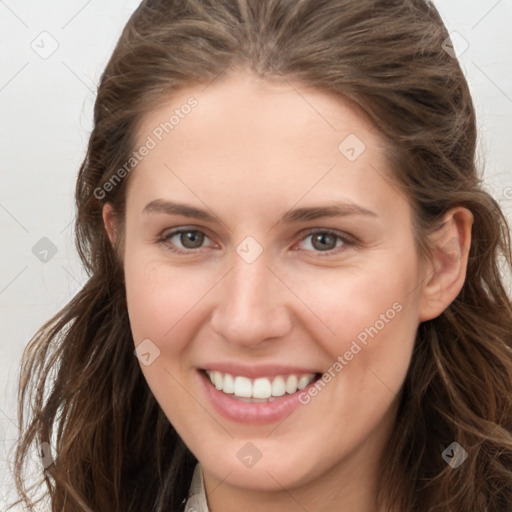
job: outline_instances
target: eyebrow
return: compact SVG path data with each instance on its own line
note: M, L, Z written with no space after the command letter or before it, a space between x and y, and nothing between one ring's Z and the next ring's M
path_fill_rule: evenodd
M290 223L314 220L319 218L330 217L339 217L353 215L363 215L367 216L378 217L376 213L363 207L353 203L336 203L323 206L303 207L287 211L279 222ZM143 213L162 213L170 215L180 215L186 217L212 222L218 222L219 220L216 216L203 209L182 203L175 202L161 199L156 199L147 204L143 209Z

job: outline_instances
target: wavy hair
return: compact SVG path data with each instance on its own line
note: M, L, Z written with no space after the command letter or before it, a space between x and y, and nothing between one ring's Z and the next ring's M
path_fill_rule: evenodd
M143 116L170 98L177 87L213 81L227 69L244 69L265 80L287 80L348 98L361 107L377 126L389 150L393 174L411 202L418 250L428 255L428 235L438 228L445 212L457 205L471 210L474 220L466 281L459 295L439 317L420 324L388 452L380 491L390 509L414 512L510 512L512 497L512 306L503 281L512 267L510 229L498 204L484 189L475 154L477 134L475 112L468 86L458 61L443 49L448 33L434 5L424 0L143 0L126 25L100 80L94 110L94 125L76 183L76 247L89 276L87 282L71 301L37 332L26 348L20 376L19 420L22 430L15 456L15 477L20 500L30 511L37 504L36 491L50 498L52 512L100 512L181 511L196 461L161 410L144 379L136 357L128 318L121 258L109 241L102 220L102 206L109 201L122 222L128 175L116 187L104 187L133 153L135 134ZM53 460L31 486L25 476L32 449L54 446ZM444 462L440 452L455 440L470 454L456 471Z

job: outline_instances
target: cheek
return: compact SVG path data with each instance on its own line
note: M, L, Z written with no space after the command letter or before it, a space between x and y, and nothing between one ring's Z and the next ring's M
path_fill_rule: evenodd
M416 259L412 257L404 260L398 270L395 258L387 257L363 267L329 272L329 279L301 279L300 295L307 298L307 305L315 313L308 325L310 335L329 357L323 378L329 391L325 393L319 384L318 396L304 396L304 403L313 400L318 402L318 406L332 411L333 424L350 411L350 421L358 427L353 431L349 425L344 426L356 435L380 421L401 388L409 367L418 323L416 293L411 293L417 286L418 269ZM334 407L331 400L334 396L338 397Z
M408 340L417 326L416 303L413 291L417 285L417 268L415 259L405 260L398 271L394 262L391 257L388 261L379 261L356 268L329 269L325 278L316 271L301 275L300 279L295 279L292 274L287 275L290 288L297 290L297 295L304 298L303 302L311 313L307 313L309 318L308 327L315 340L320 340L326 351L334 358L350 349L356 340L361 347L368 347L371 341L383 338L389 338L388 343L398 345L402 337L399 333L405 333Z
M181 367L187 359L187 353L195 336L195 330L201 323L196 316L199 310L198 305L211 287L212 277L206 276L204 272L186 272L183 268L173 267L147 254L133 252L125 261L125 280L128 310L131 329L136 346L148 338L158 348L158 355L147 366L141 363L141 369L150 388L171 422L178 428L194 412L195 402L190 400L190 393L196 396L194 389L188 387L186 392L180 383L182 380ZM151 346L150 352L153 358L156 349Z
M143 253L138 255L134 253L125 260L125 278L128 309L133 336L136 344L147 337L154 340L162 350L179 351L182 346L172 335L182 321L188 322L188 316L215 284L217 280L216 276L206 269L195 269L193 273L183 267L168 265L157 259L145 257ZM173 344L163 345L166 339L173 339Z

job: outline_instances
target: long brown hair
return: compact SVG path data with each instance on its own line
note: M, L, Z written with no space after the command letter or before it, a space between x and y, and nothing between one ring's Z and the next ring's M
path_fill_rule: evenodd
M448 34L434 5L424 0L145 0L132 15L100 80L94 111L94 127L76 185L76 246L90 277L81 291L33 337L25 352L20 381L20 424L23 428L15 459L16 482L22 501L30 509L36 487L28 486L24 471L32 447L54 447L53 461L45 465L40 486L50 497L53 512L89 511L106 512L176 511L182 508L196 461L168 421L148 388L136 358L127 312L122 263L109 243L102 221L102 206L109 201L122 221L128 175L112 188L103 186L130 160L138 124L143 116L185 84L211 82L228 69L241 68L264 79L284 79L350 98L371 117L389 145L394 175L411 201L419 250L428 252L427 235L438 227L444 213L453 206L464 206L473 213L474 221L466 282L457 298L439 317L419 325L412 362L404 386L395 428L389 446L381 491L391 509L412 512L510 512L512 501L512 308L500 272L512 269L510 230L497 202L483 190L475 160L476 130L475 113L468 86L457 60L442 48ZM442 450L456 440L470 456L455 470L441 458Z

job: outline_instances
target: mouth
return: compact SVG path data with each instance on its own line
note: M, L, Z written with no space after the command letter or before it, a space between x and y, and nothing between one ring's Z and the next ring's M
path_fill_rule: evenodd
M259 376L251 379L247 376L210 369L200 369L198 373L203 383L203 387L206 395L215 410L225 418L235 422L256 425L274 423L283 420L301 405L305 403L299 397L303 394L321 378L322 373L293 373L277 375Z
M271 402L281 397L288 395L292 395L302 390L321 377L321 373L302 373L264 377L252 379L246 376L234 375L230 373L218 371L202 370L209 379L212 385L218 390L234 399L249 403Z

